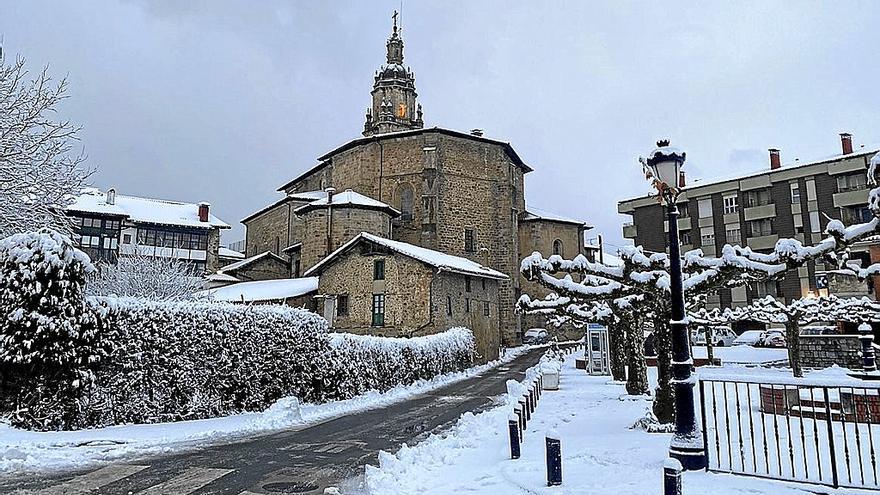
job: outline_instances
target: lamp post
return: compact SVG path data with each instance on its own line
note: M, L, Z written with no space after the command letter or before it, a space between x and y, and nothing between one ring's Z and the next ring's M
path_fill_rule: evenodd
M694 383L692 377L693 362L691 357L687 322L685 312L677 221L679 215L677 200L680 189L680 176L686 153L670 146L668 140L657 141L657 148L652 151L647 159L640 159L646 172L646 177L652 181L667 208L667 214L669 225L669 266L671 301L672 379L675 398L675 433L671 442L669 454L680 462L685 470L694 470L706 468L707 463L701 430L696 420L694 398Z

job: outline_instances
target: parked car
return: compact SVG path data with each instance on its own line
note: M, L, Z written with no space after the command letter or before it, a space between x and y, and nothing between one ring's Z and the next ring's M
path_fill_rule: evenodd
M754 345L757 347L783 348L787 347L784 331L777 329L771 329L762 333L761 337Z
M744 332L734 339L732 345L736 346L745 345L755 345L761 338L764 332L763 330L750 330Z
M535 344L535 345L548 343L550 339L548 332L542 328L533 328L527 330L524 334L522 340L524 344Z
M729 326L711 326L711 333L713 345L719 347L728 346L732 345L737 336ZM693 338L693 345L706 345L707 327L703 326L697 327L697 329Z
M656 343L653 331L647 332L646 330L645 334L643 348L644 346L644 356L657 356Z
M839 334L838 328L831 326L808 326L800 328L800 335L805 335L809 336L814 335L835 335Z

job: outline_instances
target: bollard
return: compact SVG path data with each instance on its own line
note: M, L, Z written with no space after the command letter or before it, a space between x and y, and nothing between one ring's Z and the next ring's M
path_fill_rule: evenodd
M534 386L530 386L529 389L529 396L531 397L532 405L532 410L533 414L536 408L537 402L537 398L535 392Z
M519 417L520 438L522 438L524 434L526 427L526 420L525 415L520 406L516 405L514 410L515 414Z
M528 409L529 414L528 416L530 420L532 415L534 414L534 403L530 394L527 391L527 393L523 395L526 400L526 404Z
M663 473L663 495L681 495L682 493L681 476L682 466L680 462L673 458L669 458L664 462Z
M521 408L524 412L524 416L526 421L527 426L527 422L531 420L531 414L525 399L520 397L519 402Z
M870 324L866 323L859 324L858 330L860 335L859 337L862 347L863 369L867 372L871 372L877 370L873 345L873 333Z
M545 436L547 475L547 485L550 486L562 485L561 442L557 433L551 430Z
M519 422L517 415L511 414L509 417L508 425L510 446L510 451L511 459L516 459L520 458L520 445Z

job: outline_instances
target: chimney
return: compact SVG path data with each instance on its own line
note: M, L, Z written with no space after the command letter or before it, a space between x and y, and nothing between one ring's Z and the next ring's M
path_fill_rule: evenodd
M845 155L853 153L852 139L852 135L848 133L840 133L842 152Z
M199 222L208 222L209 218L210 203L204 202L200 202L198 205Z
M116 192L114 188L111 188L107 190L106 197L106 204L111 205L115 205L116 196Z
M772 148L768 150L770 155L770 169L775 170L781 168L780 153L779 149Z
M470 130L470 134L474 136L481 137L483 136L483 130L478 128L477 128Z
M685 188L686 186L686 178L685 173L684 171L680 171L679 182L678 187L681 188Z
M336 193L336 189L332 187L328 187L324 190L327 195L327 200L328 204L332 204L333 197Z

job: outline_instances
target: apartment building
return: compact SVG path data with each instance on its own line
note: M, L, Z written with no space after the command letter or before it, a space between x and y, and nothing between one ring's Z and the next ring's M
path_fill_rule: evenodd
M725 244L736 244L750 247L757 252L770 252L779 238L796 238L807 245L820 241L828 218L837 218L848 224L867 221L872 217L867 207L867 188L866 173L871 157L879 150L862 147L854 151L851 134L842 133L840 153L825 159L808 162L797 161L783 165L779 149L769 149L769 167L762 171L738 176L700 182L685 186L679 200L681 215L677 224L683 252L698 248L708 255L718 255ZM792 300L825 290L823 271L830 268L819 262L791 271L781 280L754 283L747 286L722 291L708 300L711 307L727 307L745 305L754 299L770 295ZM653 195L619 201L618 213L632 216L632 221L623 226L623 236L650 251L659 252L667 251L669 226L662 207ZM871 246L867 243L854 247L851 258L859 259L865 267L871 260ZM875 246L875 258L880 259L880 249ZM865 283L863 293L869 295L869 288Z

